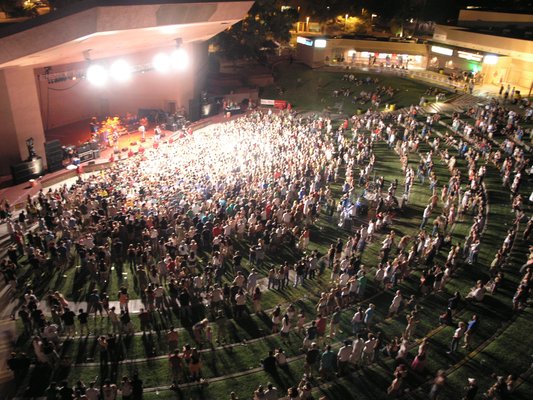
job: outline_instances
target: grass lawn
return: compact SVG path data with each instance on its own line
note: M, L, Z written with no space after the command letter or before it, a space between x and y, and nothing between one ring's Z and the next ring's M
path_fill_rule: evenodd
M347 81L342 81L342 76L346 73L354 74L358 79L378 78L380 86L390 86L397 91L393 97L385 97L382 102L381 109L387 104L396 104L397 109L419 103L421 97L429 87L429 85L407 79L390 76L386 74L364 73L353 71L347 71L340 69L336 72L332 71L321 71L313 70L302 64L281 64L274 69L277 77L276 85L262 89L261 98L286 100L299 110L313 111L338 110L340 106L342 113L353 115L359 107L365 111L369 108L370 103L362 105L358 103L353 104L351 97L333 97L333 91L350 87L354 91L354 95L358 95L362 91L372 91L375 86L374 84L364 84L357 86Z
M432 378L438 369L447 370L446 398L457 399L468 377L476 377L483 392L493 383L492 375L522 374L531 364L531 340L521 340L533 327L530 308L518 316L511 311L511 298L520 278L518 267L526 260L528 243L523 242L519 231L505 271L505 280L500 290L481 304L463 302L455 320L468 321L474 313L480 317L481 325L473 340L474 349L469 353L463 350L451 357L447 352L455 327L438 325L438 315L445 310L449 294L457 290L465 295L477 279L486 279L489 266L502 242L512 218L508 189L502 188L498 170L488 165L485 181L488 204L487 220L478 261L474 266L463 264L448 285L445 292L438 292L419 298L419 320L414 336L417 341L426 336L430 339L426 374L409 374L407 383L411 389L410 399L426 399ZM241 399L249 398L258 385L272 382L283 391L299 382L304 368L301 353L302 336L292 332L289 343L282 342L279 335L271 335L270 316L253 314L239 321L231 321L231 341L235 346L202 349L203 376L208 382L204 385L181 388L177 393L167 390L171 382L165 335L136 336L121 341L124 362L113 368L101 368L94 338L72 340L63 349L63 357L74 363L50 372L56 382L65 379L72 383L79 379L87 383L97 377L101 380L108 376L115 380L138 372L147 388L162 388L146 392L144 399L226 399L233 390ZM262 97L286 99L300 111L340 110L350 116L359 107L348 98L332 96L333 91L351 85L341 79L344 72L314 71L297 64L279 66L277 85L265 89ZM387 399L386 389L392 380L393 361L384 357L380 361L334 381L323 382L314 393L327 395L329 399ZM330 289L329 269L324 275L297 288L290 287L283 291L272 290L264 292L262 309L270 309L279 303L285 306L292 302L309 316L315 316L315 306L321 292ZM386 318L387 311L394 294L392 290L383 291L370 282L364 297L358 304L366 308L369 302L376 304L376 328L386 340L401 336L406 326L405 312L393 318ZM423 185L417 181L412 189L407 208L395 216L393 228L398 236L417 235L423 210L431 195L427 182ZM398 93L381 103L394 103L399 108L418 103L427 86L410 80L383 75L378 77L381 85L392 86ZM397 197L402 197L403 177L398 156L383 142L378 142L373 149L376 156L375 177L386 177L386 188L395 178L400 182ZM317 249L322 255L339 237L345 242L350 234L322 215L311 231L310 250ZM96 283L76 280L76 269L72 268L65 273L66 277L56 275L45 285L64 292L72 299L81 299ZM280 369L273 377L260 369L260 362L270 350L282 346L290 360L288 369ZM379 233L361 256L371 281L376 269L383 235ZM302 255L294 249L285 248L269 255L259 269L262 274L285 259L293 261ZM419 265L399 286L405 298L419 294L420 275L424 265ZM341 334L330 340L336 350L344 339L351 336L351 321L356 305L352 305L342 312ZM455 224L451 233L453 243L463 243L472 223L472 215ZM113 299L121 283L126 283L134 296L137 292L136 283L129 272L127 281L114 273L110 279L109 294ZM158 322L166 328L171 322L180 327L180 346L186 343L194 344L191 333L173 315L172 320L158 317ZM435 157L435 171L439 178L439 187L448 183L449 169ZM516 392L517 399L526 399L532 383L526 380ZM331 187L336 199L341 198L342 177ZM448 249L442 249L435 259L436 264L444 265ZM457 164L463 174L463 187L466 183L467 164L460 158ZM110 329L105 320L92 329L98 333L105 333ZM429 228L442 207L440 201L428 224ZM413 341L409 357L414 357L419 343ZM431 147L421 142L419 152L424 155ZM419 159L414 153L409 162L416 169ZM202 319L206 311L198 308L194 319ZM20 349L29 350L29 342L20 340ZM371 90L371 85L360 85L354 91ZM532 188L529 182L521 187L524 194ZM237 245L245 252L250 243L242 242ZM139 329L138 317L134 316L134 326ZM33 375L42 374L42 369L35 369ZM368 74L355 74L364 79ZM345 172L341 169L339 176L343 177ZM439 133L446 130L437 126Z

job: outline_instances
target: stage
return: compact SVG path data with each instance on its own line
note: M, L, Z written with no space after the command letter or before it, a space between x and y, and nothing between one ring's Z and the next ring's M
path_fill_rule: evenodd
M69 169L65 168L51 173L47 173L42 177L36 180L34 186L27 182L12 186L12 179L10 175L0 177L0 201L5 199L15 208L20 208L24 206L27 196L35 196L40 190L44 190L56 184L77 177L77 169ZM136 132L129 135L120 136L119 142L120 154L115 154L111 147L100 151L100 158L81 164L85 172L101 169L104 165L109 163L111 158L115 161L128 157L128 152L137 153L141 144L145 148L154 147L154 130L155 124L151 124L145 134L146 142L140 143L140 133ZM89 126L90 120L85 120L46 131L46 141L58 139L63 146L72 145L76 146L87 141L91 136ZM222 113L211 117L205 118L190 124L187 130L193 133L194 131L210 125L236 119L244 114L228 118ZM185 132L180 130L175 132L164 130L165 137L160 140L163 144L170 140L178 140Z
M92 139L92 136L90 130L90 124L91 120L87 119L63 126L51 129L45 130L45 137L47 142L54 140L59 140L62 146L73 146L77 147ZM118 148L121 149L128 147L135 147L130 144L134 142L140 143L141 135L138 130L134 130L128 133L118 137ZM146 128L145 137L147 142L151 142L153 140L155 124L151 123L150 122ZM173 133L172 131L165 130L161 132L166 136ZM101 151L106 150L100 146Z

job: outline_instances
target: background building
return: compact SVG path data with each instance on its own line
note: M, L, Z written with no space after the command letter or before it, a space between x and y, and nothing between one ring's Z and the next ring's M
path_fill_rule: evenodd
M507 13L477 10L460 10L457 26L437 25L432 40L433 44L430 48L428 68L441 69L447 73L469 71L479 73L481 83L497 85L504 84L514 86L528 94L533 82L533 41L531 40L533 33L532 25L533 15L529 14Z

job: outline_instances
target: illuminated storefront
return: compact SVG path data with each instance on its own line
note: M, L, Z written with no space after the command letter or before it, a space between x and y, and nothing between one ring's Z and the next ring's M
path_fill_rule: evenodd
M385 68L403 68L422 69L426 67L427 61L427 46L423 44L411 43L393 42L386 40L369 40L342 38L311 38L298 36L297 41L297 55L300 60L312 67L319 67L324 65L359 66L379 66Z
M461 10L458 21L457 26L436 25L432 42L429 49L428 69L441 71L448 74L462 72L472 73L476 78L477 83L481 83L495 85L508 84L529 92L533 86L533 43L525 33L529 30L533 15L520 14L475 10Z

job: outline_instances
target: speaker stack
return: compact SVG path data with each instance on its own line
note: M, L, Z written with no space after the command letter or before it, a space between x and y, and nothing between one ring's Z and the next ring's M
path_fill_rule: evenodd
M44 170L43 161L41 157L37 157L31 160L19 163L11 166L11 171L13 179L13 183L16 184L28 181L33 178L37 178L44 174Z
M44 146L45 148L45 152L48 170L50 172L54 172L59 170L63 168L63 150L61 144L59 140L53 140L49 142L45 142Z
M189 118L191 122L195 122L199 120L201 117L201 103L199 98L194 98L189 100Z

